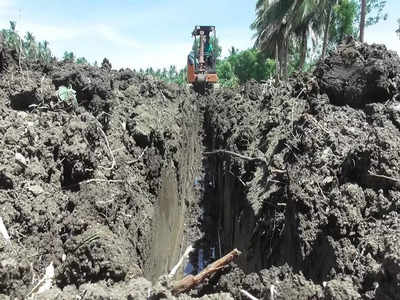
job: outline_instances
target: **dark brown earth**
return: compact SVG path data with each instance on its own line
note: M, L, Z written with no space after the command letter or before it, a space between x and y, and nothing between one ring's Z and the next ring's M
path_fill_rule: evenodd
M197 95L188 88L167 84L128 70L113 70L106 59L101 68L65 63L19 65L5 49L0 56L0 208L0 215L11 238L11 245L0 236L0 299L25 299L44 275L46 267L53 261L55 269L53 288L41 294L33 293L36 299L164 299L174 299L169 290L171 283L166 277L189 244L195 248L184 270L197 273L209 262L236 248L243 252L237 261L179 299L245 299L240 288L260 299L398 299L400 268L400 58L381 45L367 45L348 40L317 66L314 74L295 74L289 81L278 84L250 82L237 89L218 89L208 95ZM61 85L70 86L77 92L78 108L57 99L56 91ZM214 153L219 148L259 160L245 160L228 154ZM185 272L180 269L177 279Z

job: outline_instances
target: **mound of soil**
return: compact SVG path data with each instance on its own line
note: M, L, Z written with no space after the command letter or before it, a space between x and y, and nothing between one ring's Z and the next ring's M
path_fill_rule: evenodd
M320 63L315 72L318 81L321 88L321 92L326 93L333 104L342 105L349 105L355 107L364 107L366 104L376 102L386 102L399 92L400 86L400 59L396 52L388 51L384 45L372 44L374 45L362 44L350 37L338 47L337 51Z
M396 299L400 293L398 278L400 271L400 139L399 58L383 46L360 44L350 40L318 65L314 74L298 74L288 81L279 84L250 82L237 89L219 89L207 95L198 95L189 89L164 83L128 70L111 70L111 64L105 60L101 68L67 63L57 63L44 67L33 66L20 73L8 59L0 79L0 214L12 242L0 238L0 299L21 299L33 294L38 299L193 299L245 299L242 289L261 299ZM175 278L197 273L213 260L236 248L243 252L237 260L186 294L174 297L170 291L171 283L167 276L189 244L195 248ZM55 268L52 288L38 295L35 287L51 262ZM58 100L56 92L60 86L69 86L76 91L78 106Z

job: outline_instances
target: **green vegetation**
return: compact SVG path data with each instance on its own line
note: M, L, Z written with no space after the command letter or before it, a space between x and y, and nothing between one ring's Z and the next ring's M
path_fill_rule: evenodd
M23 38L20 36L16 30L16 21L10 21L10 28L1 30L0 33L6 46L10 49L14 50L17 54L19 61L23 60L27 60L32 61L38 60L46 63L51 61L53 58L50 50L48 47L49 43L46 41L37 42L35 38L31 32L27 32Z
M71 51L72 52L65 51L63 57L63 61L66 62L75 62L75 56L73 52Z
M60 86L57 92L58 99L62 102L67 103L67 105L71 105L72 107L77 108L78 106L78 104L76 96L76 92L71 86L68 88L64 86Z
M256 40L255 47L264 53L266 57L276 59L276 75L280 78L287 78L289 74L291 61L299 59L298 70L304 70L307 57L310 53L321 52L320 57L324 57L328 48L334 46L346 35L350 34L356 36L360 34L359 39L363 39L364 27L375 24L382 19L386 19L387 15L382 13L387 1L381 0L279 0L274 1L258 0L256 6L256 18L251 27L255 32ZM312 49L308 47L307 43L311 38L313 42ZM322 41L322 51L318 50L321 48L320 41Z
M141 69L137 72L142 75L149 75L153 77L164 81L170 83L176 83L180 85L182 85L186 83L186 68L182 69L179 71L177 71L176 66L172 65L168 69L164 68L155 70L151 67L144 70Z
M52 54L49 48L49 41L41 41L37 42L34 36L31 32L26 32L25 36L22 38L16 29L16 21L10 21L10 27L7 29L2 29L0 32L3 41L7 48L13 50L17 54L16 56L20 62L25 60L33 62L34 61L38 61L44 63L48 63L56 59ZM89 64L85 57L81 57L76 60L73 52L64 51L63 61L74 62L82 64Z

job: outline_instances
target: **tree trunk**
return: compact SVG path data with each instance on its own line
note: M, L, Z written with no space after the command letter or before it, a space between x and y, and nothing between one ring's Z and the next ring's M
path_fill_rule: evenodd
M282 56L282 76L284 80L287 80L288 76L288 41L286 37L282 42L282 46L283 45L281 50Z
M325 22L324 34L323 41L323 46L322 50L321 59L324 59L326 55L327 50L327 46L329 38L329 28L331 20L332 12L332 6L329 6L328 11Z
M277 85L280 79L280 71L279 50L279 46L280 48L278 41L276 44L275 51L275 56L276 70L275 81Z
M365 28L366 10L366 0L361 0L361 8L360 25L360 42L364 42L364 32Z
M299 70L303 70L305 63L307 51L307 30L305 29L302 33L301 47L300 60L299 66Z

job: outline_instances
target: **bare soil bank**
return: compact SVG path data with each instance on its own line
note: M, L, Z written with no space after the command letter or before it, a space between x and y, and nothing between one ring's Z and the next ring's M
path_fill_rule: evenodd
M398 277L400 273L400 153L400 58L383 46L362 44L349 40L319 64L314 74L297 74L290 80L279 84L250 82L238 89L220 89L206 95L198 95L187 89L142 77L128 70L114 71L106 60L101 68L71 64L23 65L21 71L5 48L0 56L0 148L0 214L11 237L11 245L0 238L0 299L23 298L30 292L52 261L56 269L53 288L35 298L40 299L75 299L77 295L89 299L173 299L164 276L170 271L188 245L192 244L196 249L190 257L186 270L196 273L209 262L236 248L243 252L237 261L179 299L245 299L240 288L261 299L396 299L400 293ZM61 85L72 87L77 92L78 109L59 101L55 95ZM231 151L254 160L214 151L219 149Z

